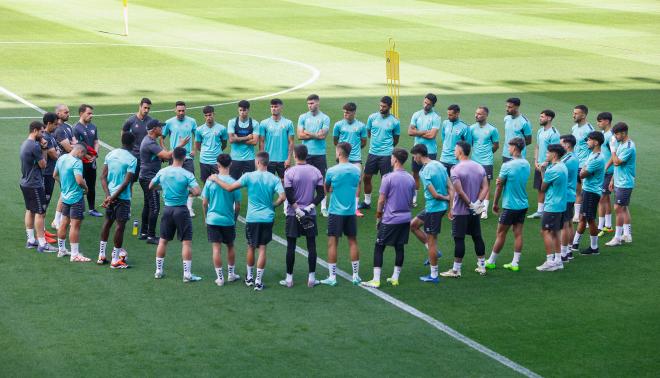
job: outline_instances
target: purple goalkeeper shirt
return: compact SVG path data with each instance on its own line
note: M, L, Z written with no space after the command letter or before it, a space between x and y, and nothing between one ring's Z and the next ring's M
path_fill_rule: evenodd
M451 179L452 183L460 182L464 191L469 198L471 202L475 202L478 198L479 193L482 181L486 174L484 168L479 164L471 160L463 160L451 168ZM454 198L454 203L452 211L454 215L470 215L469 204L467 204L459 197L458 193L455 193Z
M380 189L380 193L385 195L386 199L383 214L382 222L385 224L398 224L410 222L411 218L411 212L412 202L415 191L415 182L413 176L403 169L399 169L383 176Z
M304 207L312 203L315 195L316 186L323 186L323 178L321 172L315 167L309 164L300 164L289 168L285 171L284 180L284 188L293 188L296 201L299 207ZM287 215L294 216L295 214L295 210L291 205L287 209ZM314 210L311 214L315 214Z

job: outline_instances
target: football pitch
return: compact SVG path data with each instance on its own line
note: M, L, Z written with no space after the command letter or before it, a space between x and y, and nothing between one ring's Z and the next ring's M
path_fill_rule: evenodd
M660 3L653 1L484 0L390 1L137 0L129 2L130 34L124 37L121 1L81 0L3 0L0 4L0 200L3 247L0 258L0 376L226 375L257 376L657 376L660 345L659 254L653 238L660 222L656 158L660 160ZM365 290L341 278L337 287L306 287L307 259L297 255L293 289L276 285L285 273L285 246L276 240L269 243L264 292L256 293L237 282L217 288L199 200L194 207L193 272L205 278L196 284L183 284L179 242L170 243L163 280L153 280L155 249L126 232L125 243L132 269L115 271L92 263L79 265L25 248L24 205L19 186L19 146L26 137L28 123L61 102L69 106L74 124L80 103L92 104L104 154L120 144L121 126L143 96L153 100L151 116L163 121L173 116L174 101L183 99L189 106L188 115L203 123L202 105L216 104L216 120L224 125L235 116L237 100L252 99L251 116L259 120L269 117L268 101L275 96L284 99L284 117L294 120L307 110L305 99L310 92L321 96L321 109L335 122L342 118L341 106L350 100L358 104L357 117L364 123L386 91L384 52L391 37L401 55L400 146L413 147L404 130L428 91L439 95L436 110L445 120L448 104L460 104L464 121L472 125L476 106L490 107L489 121L503 133L504 101L513 96L522 98L521 110L533 123L534 144L540 110L551 109L557 113L554 126L564 134L570 131L573 106L588 105L591 124L600 111L613 112L614 122L625 121L638 148L637 178L631 206L634 243L612 249L604 246L610 235L600 239L600 257L578 256L560 272L542 274L535 269L545 258L538 220L526 220L520 273L499 268L482 277L472 271L477 262L469 240L462 278L429 285L417 279L426 273L424 247L411 235L399 286ZM358 222L362 279L371 279L376 225L372 209ZM81 251L89 257L96 257L102 218L86 217L81 228ZM439 238L441 271L449 269L454 250L450 224L445 218ZM245 275L244 224L237 224L237 271ZM481 224L488 255L494 239L497 218L492 215ZM326 218L319 217L318 258L326 259ZM340 240L338 268L351 271L346 241ZM143 193L135 187L131 218L139 218ZM386 249L383 275L391 273L394 251ZM512 256L511 234L498 261L503 264ZM274 232L284 237L284 218L278 209ZM530 211L536 208L536 194L529 179ZM319 264L316 277L324 278L328 270ZM500 171L501 151L496 152L495 172ZM98 179L97 204L103 194ZM328 156L335 154L328 137ZM51 205L46 223L54 219Z

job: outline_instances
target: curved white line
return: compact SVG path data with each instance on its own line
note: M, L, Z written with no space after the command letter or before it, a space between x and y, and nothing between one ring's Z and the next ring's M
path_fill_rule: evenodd
M320 76L320 70L309 64L289 59L256 54L208 48L201 48L177 46L142 44L101 43L93 42L57 42L35 41L19 42L21 41L0 41L0 45L36 44L47 45L66 45L89 46L134 47L159 48L204 52L221 53L265 59L284 63L301 67L306 69L311 73L311 77L305 81L294 86L277 92L249 98L247 100L252 101L280 95L298 90L311 84L317 80ZM118 113L95 114L94 117L124 116L134 115L134 112ZM214 104L209 104L212 106L224 106L238 103L238 100ZM21 116L7 117L0 117L0 119L31 119L36 117ZM152 110L150 113L172 112L172 109L163 109L161 110ZM194 106L187 109L198 109L204 106Z

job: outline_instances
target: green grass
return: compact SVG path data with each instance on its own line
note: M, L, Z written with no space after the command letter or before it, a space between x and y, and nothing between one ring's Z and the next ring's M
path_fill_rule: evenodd
M562 273L542 274L533 270L544 255L536 221L527 222L521 273L515 274L497 269L484 278L470 272L476 258L468 251L462 280L443 280L437 287L420 284L416 277L426 273L421 245L411 238L399 287L381 290L441 321L469 337L543 376L615 375L652 376L660 366L656 357L659 307L656 292L658 259L652 236L660 221L655 182L660 133L654 125L659 116L660 72L655 58L660 49L659 10L653 2L634 2L627 11L611 1L576 6L567 2L405 1L396 3L331 1L305 2L208 0L190 7L175 1L142 0L131 3L131 36L127 38L97 31L118 32L122 29L120 4L92 1L8 1L0 7L0 41L84 42L179 46L281 57L310 64L322 71L320 78L309 87L285 95L285 116L295 120L305 109L304 97L314 91L322 97L322 109L334 121L340 119L343 102L356 101L360 120L375 110L383 91L383 54L387 37L393 36L402 55L401 119L404 127L428 90L439 94L438 113L451 103L461 104L465 121L473 121L473 109L483 103L491 108L491 122L501 129L506 97L521 96L524 111L533 121L544 108L556 110L559 130L569 132L573 105L588 104L592 124L598 111L613 111L616 121L626 120L639 149L638 182L631 206L635 243L612 251L604 246L600 257L574 259ZM172 243L166 262L166 280L153 280L154 250L126 234L132 270L113 271L92 265L77 265L24 250L23 201L17 183L20 173L15 154L26 133L27 119L0 119L4 132L0 150L0 189L6 247L0 257L0 350L0 372L4 375L117 375L105 366L120 361L122 371L134 375L224 374L319 375L516 375L513 371L455 341L434 328L342 280L337 288L305 288L306 262L298 255L294 288L288 291L275 285L284 273L284 246L270 243L264 293L255 293L238 284L215 288L210 253L201 217L195 219L193 270L205 278L200 284L183 285L178 243ZM272 60L213 52L161 48L64 45L0 44L0 85L47 110L64 101L73 111L81 101L93 104L97 114L133 112L140 97L149 95L160 120L170 118L173 101L184 98L192 107L278 92L310 78L308 70ZM371 278L374 221L371 213L360 223L361 277ZM96 117L102 140L117 147L124 116ZM89 257L96 254L101 220L89 218L84 220L81 247ZM34 116L38 113L3 95L0 99L0 117ZM238 225L238 272L244 274L244 228ZM487 249L493 244L496 221L492 216L483 226ZM445 220L439 244L447 257L453 248ZM254 101L253 116L259 119L268 117L268 100ZM224 123L235 116L234 105L217 107L217 118ZM383 274L390 274L394 255L388 249ZM350 270L345 248L340 250L340 269ZM137 188L132 212L139 214L142 198ZM499 262L507 262L512 245L509 239ZM325 259L325 235L318 238L320 257ZM275 231L283 236L284 221L278 214ZM405 135L400 144L410 148L412 140ZM450 258L442 258L440 269L448 269ZM201 121L199 108L189 113ZM530 203L536 203L530 182Z

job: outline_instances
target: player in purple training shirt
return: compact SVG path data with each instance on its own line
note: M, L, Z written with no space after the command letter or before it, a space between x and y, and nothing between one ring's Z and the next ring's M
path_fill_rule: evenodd
M325 196L323 182L323 177L320 171L314 166L305 162L308 156L308 150L306 146L301 144L294 147L294 158L297 164L284 172L284 188L287 200L289 204L286 215L286 224L285 231L287 239L286 270L286 279L279 282L281 286L293 287L293 270L295 259L296 239L305 235L307 245L309 270L308 281L308 286L313 287L319 284L315 277L316 262L317 258L316 245L317 228L315 206L319 204Z
M376 215L377 221L377 237L374 249L374 275L372 280L362 284L363 286L376 288L380 287L380 275L383 262L383 254L386 246L393 246L396 253L394 271L392 277L386 279L393 286L399 286L399 278L404 258L404 245L408 243L410 229L411 211L414 196L416 191L415 186L415 181L412 175L405 171L404 165L408 157L408 152L400 148L394 148L390 161L393 168L392 172L384 175L381 183Z
M478 264L475 271L482 275L486 275L485 260L485 245L481 234L480 215L485 209L482 201L488 196L489 188L485 170L481 165L469 159L471 147L467 142L461 141L456 143L454 154L460 162L451 169L451 178L455 191L455 196L452 210L454 217L452 224L452 233L455 243L455 256L453 268L440 274L441 276L457 278L461 276L462 261L465 253L465 235L471 235L478 259Z

